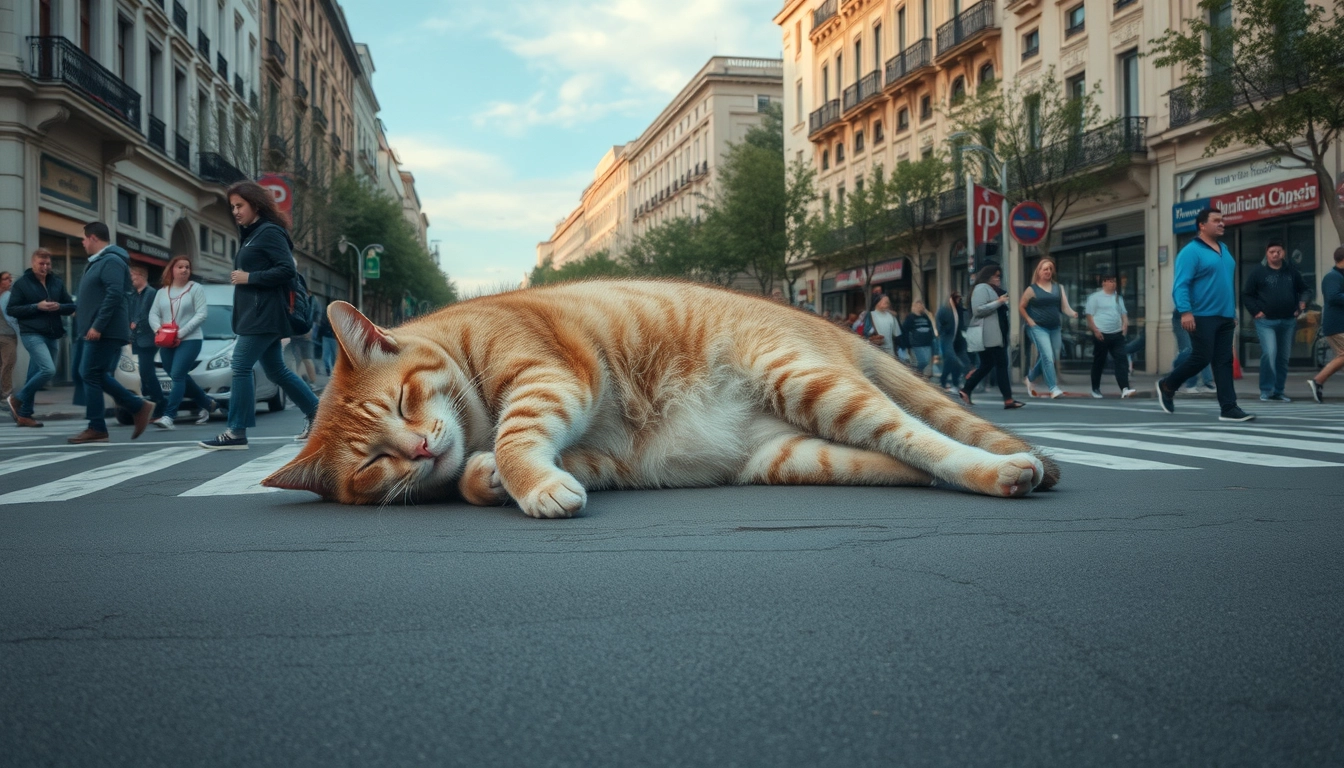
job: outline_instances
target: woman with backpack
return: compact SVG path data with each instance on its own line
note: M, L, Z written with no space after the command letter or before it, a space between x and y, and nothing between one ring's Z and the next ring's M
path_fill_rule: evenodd
M252 368L259 361L266 373L305 414L305 424L296 440L307 440L318 405L317 396L283 363L282 340L296 333L290 322L291 294L303 291L292 252L293 245L287 231L288 217L278 211L270 193L253 181L235 183L226 192L234 219L239 227L241 245L235 257L235 268L229 277L234 286L232 326L237 338L231 357L232 378L228 414L228 428L216 438L198 443L205 449L243 450L247 448L246 429L255 425L255 385Z
M174 382L164 404L163 415L151 423L162 429L174 429L174 420L180 404L188 393L200 409L198 424L206 424L217 406L188 373L195 367L205 337L201 329L208 312L204 291L190 279L193 265L187 256L175 256L165 268L161 280L162 286L155 294L148 318L164 371Z

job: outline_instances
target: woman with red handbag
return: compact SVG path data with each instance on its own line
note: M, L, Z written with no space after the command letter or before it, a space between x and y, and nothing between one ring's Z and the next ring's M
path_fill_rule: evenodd
M200 353L204 336L201 328L208 311L204 291L191 279L192 267L190 259L184 256L176 256L169 262L162 275L163 286L157 293L150 314L150 322L155 331L155 344L159 347L160 359L173 384L165 404L164 415L152 422L157 428L174 429L174 417L181 402L188 395L202 409L197 424L205 424L217 406L189 375Z

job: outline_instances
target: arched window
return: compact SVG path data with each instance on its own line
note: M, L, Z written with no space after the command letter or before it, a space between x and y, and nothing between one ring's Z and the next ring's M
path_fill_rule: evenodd
M966 93L966 85L964 77L959 76L953 81L951 92L951 104L955 106L959 104L964 100Z
M993 82L995 77L994 67L992 63L986 63L979 69L978 85L982 87Z

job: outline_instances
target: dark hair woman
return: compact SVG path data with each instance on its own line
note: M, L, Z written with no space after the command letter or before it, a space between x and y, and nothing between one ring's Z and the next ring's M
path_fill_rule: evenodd
M1024 404L1014 399L1011 388L1010 375L1006 346L1009 336L1008 295L1001 286L1002 274L999 265L991 264L982 268L976 275L976 284L971 297L972 318L969 329L981 328L983 348L980 354L980 364L960 390L960 396L967 405L971 405L971 393L992 370L997 372L996 379L1003 398L1005 409L1021 408Z
M189 374L197 362L204 340L202 328L208 314L208 305L202 288L191 280L192 262L187 256L175 256L168 262L161 279L162 286L155 294L148 321L156 335L165 324L176 324L176 345L168 344L157 349L164 371L172 380L172 386L166 398L162 415L153 422L159 429L173 429L178 408L185 397L189 396L199 409L197 424L206 424L217 405L201 388Z
M305 425L296 439L306 440L318 403L317 395L283 364L282 340L291 334L288 317L288 286L297 274L292 242L287 231L288 219L277 210L271 194L254 182L244 181L229 187L227 196L233 216L239 228L241 244L229 279L234 286L232 325L236 340L231 356L232 377L228 413L228 428L216 438L198 443L203 449L247 449L246 429L255 425L255 386L252 367L259 361L265 372L305 414Z

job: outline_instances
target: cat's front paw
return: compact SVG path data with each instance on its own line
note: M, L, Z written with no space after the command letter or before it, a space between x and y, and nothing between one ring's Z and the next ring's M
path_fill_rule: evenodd
M567 472L557 470L554 474L539 483L526 494L517 501L525 514L535 518L559 518L570 517L583 509L586 504L586 491L576 478Z
M1045 479L1045 467L1040 459L1030 453L1018 453L1005 456L996 456L993 462L970 473L970 478L973 489L988 495L1007 497L1019 497L1027 495Z
M478 452L468 459L458 486L462 496L468 503L479 506L495 506L507 503L509 496L502 483L493 452Z

